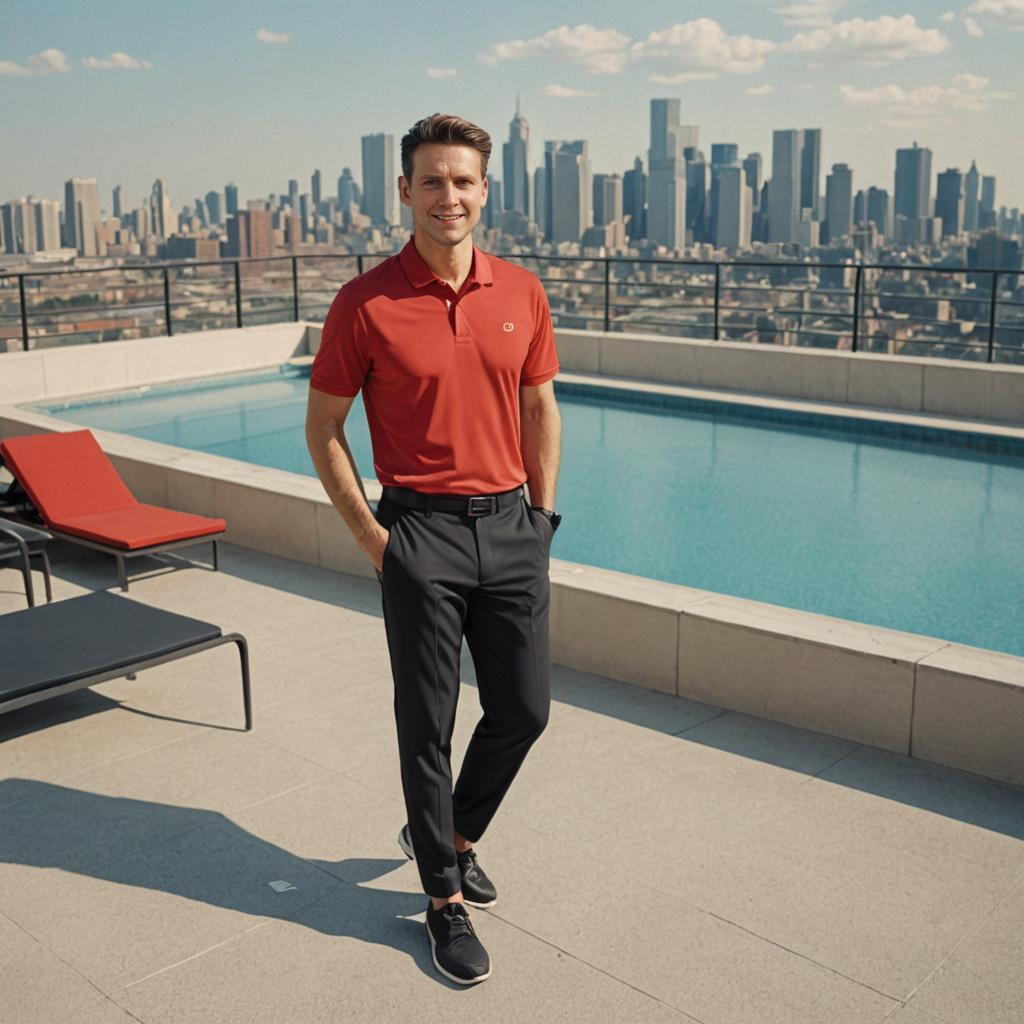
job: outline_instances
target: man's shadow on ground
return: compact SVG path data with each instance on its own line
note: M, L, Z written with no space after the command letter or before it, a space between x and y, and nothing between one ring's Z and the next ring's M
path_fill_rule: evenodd
M408 920L426 911L427 895L364 887L363 883L377 879L409 862L404 858L351 858L335 862L304 859L241 828L220 812L103 795L33 780L14 778L0 781L0 862L62 871L124 885L148 889L255 916L293 922L330 936L349 937L393 948L408 955L426 975L456 989L464 988L441 978L433 966L422 920Z

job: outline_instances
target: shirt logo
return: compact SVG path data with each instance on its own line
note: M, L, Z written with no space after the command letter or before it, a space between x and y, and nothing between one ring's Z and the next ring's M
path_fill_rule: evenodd
M514 324L511 322L506 322L502 324L503 331L507 332L511 332L514 328Z

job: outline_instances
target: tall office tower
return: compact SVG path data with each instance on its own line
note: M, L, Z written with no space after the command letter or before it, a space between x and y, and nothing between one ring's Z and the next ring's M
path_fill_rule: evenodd
M195 200L195 214L199 219L201 227L205 228L209 226L210 222L207 209L202 198L198 197Z
M533 171L533 221L540 229L545 238L550 237L551 228L547 218L546 188L547 182L547 175L546 166L540 166Z
M482 208L480 220L484 228L489 229L501 226L501 220L504 209L503 202L503 182L489 173L487 174L488 190L487 204Z
M517 93L515 114L509 125L509 138L503 145L504 210L518 210L529 216L529 125L521 113L519 94Z
M236 212L228 221L228 247L227 255L233 257L259 257L272 255L273 243L272 210L249 208Z
M920 147L914 142L912 148L897 149L894 188L894 211L897 231L901 231L904 239L914 241L922 239L926 226L921 222L931 217L931 170L932 154L931 149ZM900 218L904 219L905 225L900 229Z
M219 192L211 190L205 194L205 200L211 224L214 225L223 225L223 209L221 195Z
M742 164L745 175L745 182L752 191L752 208L757 211L760 207L760 196L762 184L763 163L761 153L753 152L745 157Z
M648 158L649 175L648 192L648 239L671 249L682 249L686 242L686 207L687 181L684 148L697 148L697 127L680 125L681 100L677 99L651 99L650 104L650 146Z
M738 162L738 146L735 144L712 144L711 149L711 164L712 170L716 167L721 166L730 165Z
M0 206L0 218L4 240L4 251L10 254L29 254L37 251L35 220L31 206L32 202L31 198L22 198L9 201Z
M395 176L394 135L378 133L362 137L363 200L361 209L371 220L373 225L388 225L397 223L397 189Z
M95 177L86 178L74 177L65 182L65 201L64 208L65 242L69 247L74 247L82 256L95 256L99 254L96 232L100 224L100 211Z
M958 168L950 168L938 175L935 209L935 217L942 221L942 237L957 236L964 230L965 197L964 192L964 177Z
M745 180L745 173L738 161L730 164L714 166L712 170L712 201L713 243L716 247L735 250L749 246L751 239L752 210L751 205L751 191Z
M802 129L800 165L800 210L807 209L812 210L812 217L817 220L820 216L820 194L822 135L822 129Z
M853 207L853 223L857 228L867 225L867 193L863 190L859 190L854 194Z
M288 202L293 212L298 213L299 207L299 187L297 179L290 179L288 183Z
M893 228L891 210L892 204L887 190L871 187L867 190L867 195L865 217L866 222L873 223L880 236L884 238L892 235Z
M35 237L36 251L56 251L60 246L60 205L58 201L49 199L33 200L29 199L34 203L35 225Z
M826 214L827 232L824 240L834 244L852 233L852 204L853 200L852 171L845 163L832 165L832 172L826 179Z
M600 226L623 220L623 181L621 176L617 174L594 174L593 179L593 225Z
M969 232L977 232L979 225L979 195L980 175L976 166L976 162L972 159L971 166L965 177L964 231Z
M347 211L351 203L359 203L359 190L349 167L344 167L337 183L337 193L338 205L343 211Z
M238 203L238 187L232 183L225 185L225 212L227 216L231 216L237 213L239 208Z
M798 242L802 203L802 182L811 180L806 174L805 162L802 157L803 147L803 130L774 130L773 136L772 175L769 192L769 241L780 243ZM816 203L818 197L811 195Z
M164 179L157 179L152 188L149 200L153 219L152 223L153 231L158 237L166 239L177 229L166 182Z
M546 219L551 229L547 240L557 244L561 242L579 242L583 233L592 223L592 188L590 164L586 140L561 141L547 139L545 146L546 193L545 197Z
M996 194L996 178L992 176L983 176L981 184L981 196L979 214L979 228L984 229L994 227L996 223L995 198Z
M119 185L114 187L112 195L112 201L113 217L120 218L123 216L122 211L122 187Z
M635 158L633 168L625 172L623 179L623 194L624 214L628 218L626 226L627 236L631 241L646 238L646 207L647 177L643 169L643 162L639 156Z
M314 210L319 210L322 197L322 176L320 170L316 169L313 173L311 179L311 189L312 201Z
M709 169L702 152L690 149L692 156L685 161L686 192L685 211L685 225L695 243L707 241L709 237L710 209L708 200L709 178Z

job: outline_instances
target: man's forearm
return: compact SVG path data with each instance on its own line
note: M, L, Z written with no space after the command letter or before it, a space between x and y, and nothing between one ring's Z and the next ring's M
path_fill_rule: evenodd
M377 523L370 509L361 477L344 434L333 427L307 428L307 443L314 466L328 496L361 546L366 546L366 542L377 528Z
M531 504L554 509L560 460L561 438L561 421L557 406L552 404L531 415L521 416L521 452L526 473Z

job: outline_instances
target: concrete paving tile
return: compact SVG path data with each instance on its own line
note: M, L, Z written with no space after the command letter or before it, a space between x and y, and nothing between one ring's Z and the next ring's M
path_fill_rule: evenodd
M632 862L599 863L574 856L562 844L522 832L512 846L498 845L488 850L487 872L502 881L503 892L493 913L708 1024L796 1024L813 1021L878 1022L894 1003L880 993L654 888Z
M0 960L3 966L2 1015L9 1024L53 1024L57 1022L73 1022L77 1024L131 1024L137 1020L18 926L0 914Z
M1020 884L951 954L939 968L921 987L910 1002L913 1007L956 1024L1020 1024L1024 1017L1024 886Z
M884 1018L883 1024L954 1024L954 1022L947 1022L916 1009L908 1004L900 1005L890 1014Z
M282 1021L374 1021L383 1024L441 1024L459 1016L478 1022L597 1022L642 1021L654 1024L688 1024L692 1019L658 1000L501 920L473 911L474 924L492 959L492 977L476 986L462 987L443 978L432 965L423 919L426 898L345 885L342 891L301 912L293 922L271 924L248 933L197 958L130 987L125 994L126 1006L149 1024L245 1020L254 1024L278 1024Z
M4 912L104 991L113 991L246 931L261 920L288 918L341 883L286 849L253 836L229 821L222 820L91 867L83 873L25 870L4 898ZM289 883L276 892L275 882Z

